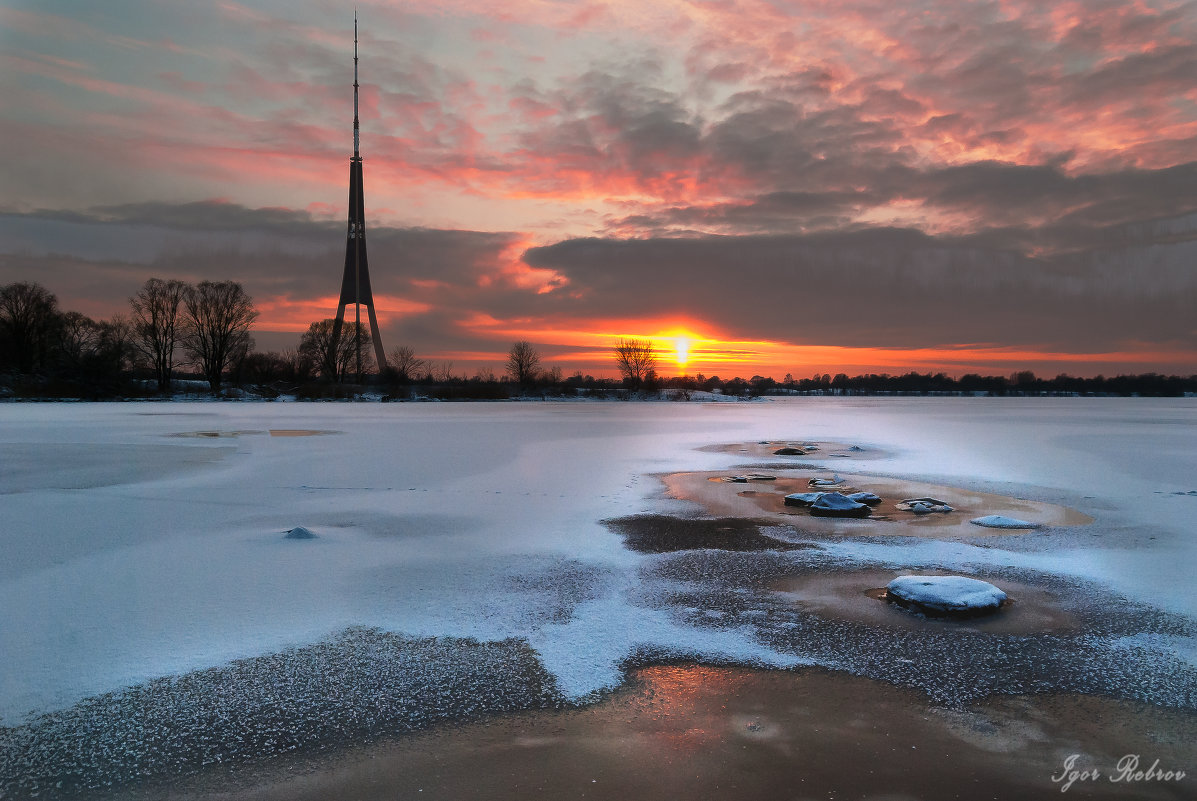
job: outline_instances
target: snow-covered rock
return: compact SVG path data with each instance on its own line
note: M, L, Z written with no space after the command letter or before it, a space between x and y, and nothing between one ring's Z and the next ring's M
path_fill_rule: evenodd
M838 492L828 492L822 494L811 506L811 514L817 516L844 517L865 517L871 514L870 508L863 503L857 502Z
M836 486L842 483L843 479L837 474L832 478L813 478L808 481L808 487L829 487Z
M773 452L774 455L801 455L805 454L804 449L793 447L782 447Z
M981 580L960 576L905 576L894 579L887 586L887 598L900 604L935 614L970 615L996 611L1007 598L1006 593L994 585Z
M297 526L286 533L284 538L289 539L313 539L319 537L314 532L302 526Z
M771 481L776 480L775 476L764 474L758 474L754 473L744 475L724 476L719 479L722 481L732 483L746 483L750 481Z
M785 496L784 501L785 505L792 506L809 506L827 493L821 492L809 492L807 493L794 493Z
M874 493L868 492L857 492L846 495L846 497L853 501L871 506L879 505L882 501L882 498Z
M910 511L917 515L936 513L947 513L955 510L945 502L934 498L925 497L923 498L917 498L905 499L896 504L896 508L903 511Z
M988 515L972 519L970 522L975 525L991 528L1012 529L1032 529L1039 528L1041 524L1000 515Z

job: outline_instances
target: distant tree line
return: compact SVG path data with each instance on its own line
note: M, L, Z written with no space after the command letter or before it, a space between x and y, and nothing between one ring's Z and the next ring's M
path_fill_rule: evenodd
M253 345L249 330L258 313L239 283L203 281L196 284L150 278L130 300L130 313L99 322L75 311L61 311L56 296L37 283L21 282L0 286L0 373L5 377L2 386L16 394L71 397L107 397L130 394L137 374L149 374L160 392L169 391L176 368L187 365L206 380L211 391L219 391L226 376L244 362Z
M1052 378L1040 378L1030 371L1020 371L1007 376L985 376L973 373L954 378L943 373L867 374L850 377L843 373L815 375L806 379L795 379L789 374L780 382L770 377L735 378L725 381L716 376L708 377L701 375L666 379L659 382L663 388L684 388L751 396L796 394L817 395L977 395L1000 396L1046 396L1050 395L1175 397L1197 392L1197 376L1169 376L1153 373L1086 378L1060 374Z
M900 394L1177 396L1197 392L1197 376L1136 375L1040 378L1027 370L1006 376L923 374L816 375L805 379L761 377L723 379L702 374L668 377L659 376L657 352L649 339L620 339L610 353L620 378L598 378L578 372L566 377L559 366L544 367L545 358L532 342L512 342L501 374L484 367L468 377L455 371L452 361L421 358L407 345L391 350L386 369L377 373L368 327L348 322L334 343L332 318L311 323L295 349L282 352L255 352L249 330L259 314L239 282L188 282L151 278L129 299L129 312L98 322L78 312L60 310L56 296L37 283L19 282L0 286L0 396L86 398L136 397L177 392L180 378L200 379L212 394L228 389L270 399L286 393L302 399L353 398L368 387L386 399L427 398L466 400L575 396L622 398L655 396L663 391L678 399L702 390L737 397L795 394L828 395ZM359 349L363 375L356 372Z

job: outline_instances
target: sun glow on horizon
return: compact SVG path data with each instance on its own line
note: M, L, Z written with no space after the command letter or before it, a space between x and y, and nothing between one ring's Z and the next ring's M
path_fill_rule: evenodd
M690 341L687 337L679 336L674 339L675 349L674 359L678 366L684 370L689 360Z

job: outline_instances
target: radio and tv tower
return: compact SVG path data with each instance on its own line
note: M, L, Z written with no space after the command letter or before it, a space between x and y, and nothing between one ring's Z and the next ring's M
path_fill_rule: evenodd
M347 243L343 277L338 307L333 329L329 358L335 360L343 325L346 306L352 304L355 309L356 332L361 330L361 306L365 306L367 310L378 369L381 373L387 366L380 335L370 283L365 238L365 230L362 159L359 150L357 17L355 11L354 28L354 80L353 155L350 161L350 175ZM355 336L356 370L359 381L362 373L360 337Z

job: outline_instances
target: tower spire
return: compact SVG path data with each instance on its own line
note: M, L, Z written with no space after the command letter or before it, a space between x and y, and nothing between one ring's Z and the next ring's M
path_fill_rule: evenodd
M359 121L358 92L359 88L358 79L358 27L357 12L355 8L354 27L354 116L353 121L354 143L354 160L360 160L359 145Z

